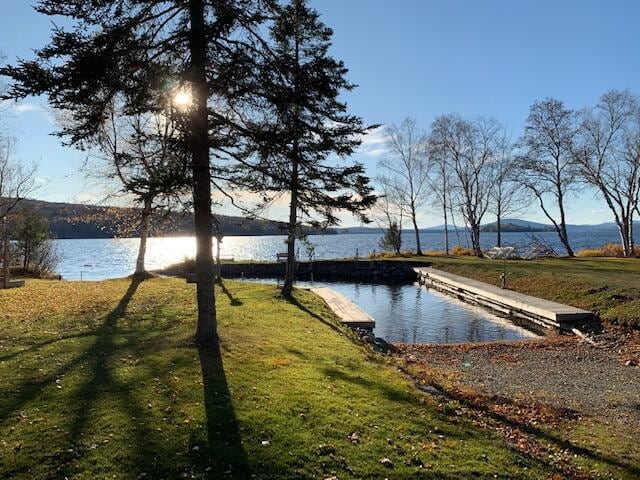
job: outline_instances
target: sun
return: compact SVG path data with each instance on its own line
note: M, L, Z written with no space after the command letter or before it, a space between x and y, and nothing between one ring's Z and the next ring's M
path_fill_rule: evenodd
M178 108L184 109L188 107L192 104L193 100L192 93L186 90L182 89L175 93L173 98L173 102Z

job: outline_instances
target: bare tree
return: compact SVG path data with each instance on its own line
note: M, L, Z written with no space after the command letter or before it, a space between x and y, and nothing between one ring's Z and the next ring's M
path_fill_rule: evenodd
M387 187L394 190L396 195L402 195L402 204L408 217L411 221L415 232L416 244L416 255L422 255L418 223L417 217L419 209L429 201L429 165L426 148L426 135L418 130L415 119L407 118L399 126L391 125L386 128L386 143L388 154L386 158L379 162L379 167L383 169L388 173L384 176L388 182Z
M640 110L637 97L627 91L613 90L604 94L597 105L582 112L575 158L582 178L589 185L595 187L605 201L612 213L620 235L624 256L634 256L633 222L634 214L637 209L640 185Z
M501 126L497 121L482 119L472 121L466 120L454 114L437 117L432 125L431 146L434 152L443 157L451 169L453 181L451 187L456 203L469 230L474 253L481 257L480 230L481 222L489 207L493 181L493 160L496 153Z
M578 171L574 159L574 154L577 128L576 114L573 110L566 108L562 101L550 98L541 101L537 101L531 106L524 133L520 143L524 153L519 159L521 166L519 180L536 198L544 214L552 223L562 243L570 257L574 256L566 228L566 198L577 185ZM558 217L554 216L552 208L558 209Z
M150 220L155 211L179 205L180 198L189 192L188 159L186 153L179 148L179 134L171 117L162 113L137 114L132 116L125 115L119 107L113 106L107 119L102 126L97 142L100 152L99 156L106 166L106 171L100 172L106 177L117 180L120 185L120 193L133 196L133 202L141 207L138 228L140 239L135 275L142 278L150 276L145 267L146 244L150 231Z
M15 147L15 140L12 136L0 135L0 232L2 240L2 262L3 266L2 275L4 288L8 288L10 280L10 231L9 226L10 216L15 212L16 208L23 199L34 190L36 165L28 166L14 159Z
M435 205L442 209L442 215L444 227L444 237L445 255L449 255L450 251L449 242L449 215L451 211L451 194L452 172L446 156L443 152L438 150L438 146L434 143L433 138L430 137L428 142L429 160L431 167L430 184L430 188ZM451 218L454 224L455 229L455 219Z
M496 246L502 247L502 222L505 217L521 212L526 208L527 202L526 191L521 182L517 181L519 166L515 153L515 146L505 131L498 139L497 148L493 162L493 178L492 187L490 192L491 200L489 209L496 216Z

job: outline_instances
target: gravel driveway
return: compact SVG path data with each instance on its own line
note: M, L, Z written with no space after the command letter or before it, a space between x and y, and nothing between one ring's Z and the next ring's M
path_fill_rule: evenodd
M435 366L461 373L459 379L461 383L493 395L509 397L520 400L536 400L562 408L570 408L579 412L598 416L640 430L640 366L627 366L609 349L595 347L578 341L572 337L558 337L532 341L470 345L398 345L407 355Z

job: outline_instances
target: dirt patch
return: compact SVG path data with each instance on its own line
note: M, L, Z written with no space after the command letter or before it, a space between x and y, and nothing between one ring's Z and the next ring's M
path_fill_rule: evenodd
M628 347L615 350L609 348L595 347L570 336L555 336L533 341L485 344L445 345L398 345L399 349L411 360L422 362L456 374L459 383L490 397L500 397L541 402L559 408L568 408L584 414L597 414L605 417L610 421L628 425L630 421L640 429L640 412L636 407L640 402L640 368L627 363L627 357L635 357Z
M574 460L578 457L594 459L610 468L622 468L633 475L640 471L629 466L628 459L620 463L611 462L608 457L598 457L599 448L607 450L607 442L594 449L587 449L568 440L567 434L576 427L595 424L626 440L635 438L640 428L640 368L625 360L639 351L636 332L630 332L625 336L608 331L596 338L598 347L568 335L556 335L535 340L495 343L448 345L397 345L400 353L396 356L404 369L420 385L441 391L444 395L439 398L443 412L470 417L477 425L497 431L514 447L535 457L550 461L560 473L570 478L590 478L599 476L582 470ZM639 452L628 452L632 461Z

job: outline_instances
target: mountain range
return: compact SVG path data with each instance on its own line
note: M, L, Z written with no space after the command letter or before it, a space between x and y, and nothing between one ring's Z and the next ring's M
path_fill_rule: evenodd
M134 237L138 234L139 210L134 208L112 207L70 203L61 203L30 199L21 200L20 208L34 210L40 213L47 218L52 237L62 239ZM271 220L255 219L237 216L219 215L215 217L219 223L221 232L228 236L277 235L285 233L286 223ZM194 233L193 214L185 212L166 212L151 219L151 234L155 236L190 236ZM302 229L307 234L321 233L318 229L308 226ZM326 234L336 234L335 230L331 229L322 232Z
M502 220L501 225L502 232L550 232L555 231L554 225L546 224L521 219L509 218ZM566 228L570 231L589 231L614 230L617 228L614 222L607 222L599 224L568 224ZM372 227L359 227L340 228L336 229L339 234L349 233L354 234L379 233L385 229L378 226ZM481 225L481 232L496 232L497 222L491 222ZM419 231L425 233L435 233L444 231L444 225L440 225L420 229ZM452 225L448 225L448 230L453 233L456 229ZM403 232L413 232L413 229L403 228ZM458 231L462 232L464 229L458 225ZM634 222L634 225L640 226L640 222Z

